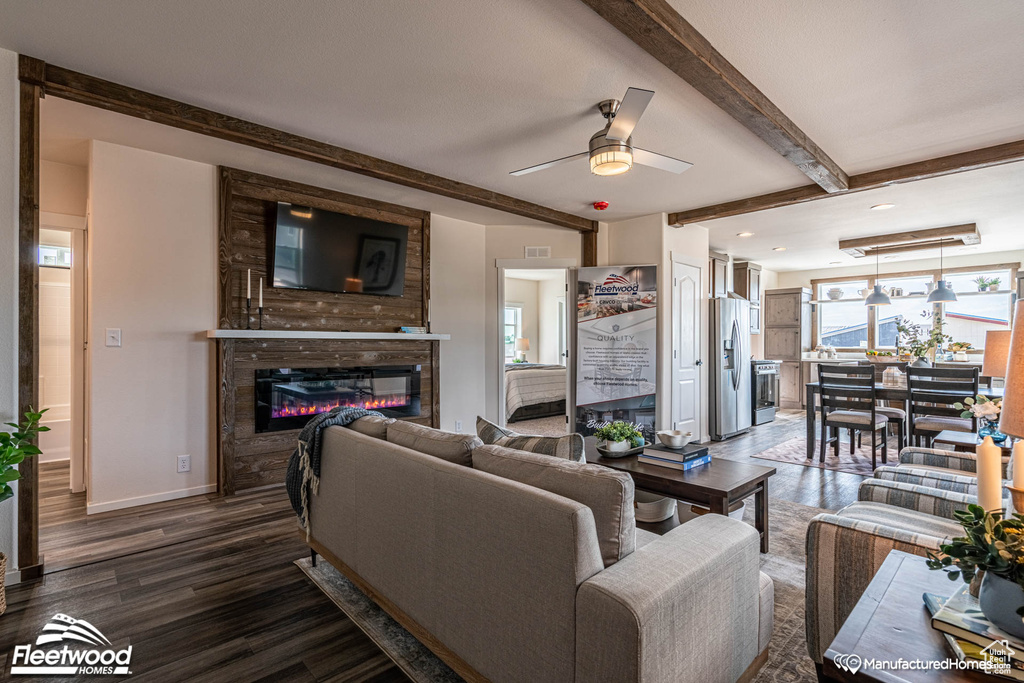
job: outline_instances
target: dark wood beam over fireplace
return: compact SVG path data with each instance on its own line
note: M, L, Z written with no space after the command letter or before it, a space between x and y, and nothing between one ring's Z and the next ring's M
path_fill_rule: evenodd
M22 55L20 62L20 79L40 88L47 94L131 116L363 175L585 233L596 231L598 222L520 199L319 141L73 71Z
M686 82L799 168L825 192L835 192L848 189L848 175L763 93L718 52L703 36L664 0L582 0L593 10Z

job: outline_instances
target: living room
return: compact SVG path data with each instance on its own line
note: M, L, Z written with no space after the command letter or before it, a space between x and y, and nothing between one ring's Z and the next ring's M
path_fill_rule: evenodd
M845 7L628 1L291 7L268 1L251 6L84 7L61 2L5 3L6 27L0 27L2 237L0 416L15 424L0 442L1 653L5 675L39 674L43 631L86 629L91 653L153 680L761 680L969 680L1014 668L1024 630L986 599L1001 585L1000 604L1023 604L1015 570L961 540L990 524L1015 558L1016 498L1024 479L1010 464L1021 421L1022 348L1013 319L1024 287L1024 127L1019 123L1022 9L1010 1L970 9L953 2ZM978 605L988 642L943 629L955 599ZM960 669L911 673L883 662L918 658ZM971 649L1002 641L998 658Z

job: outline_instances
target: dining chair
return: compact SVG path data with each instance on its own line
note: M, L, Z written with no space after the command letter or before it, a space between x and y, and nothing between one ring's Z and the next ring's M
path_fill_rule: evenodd
M851 455L855 450L858 433L868 430L871 434L871 445L872 467L877 467L878 431L882 431L881 448L883 464L887 462L887 441L886 432L888 418L878 412L876 403L875 372L873 367L860 365L819 365L821 428L820 462L824 463L827 443L832 443L835 455L839 457L840 429L849 429Z
M882 400L876 409L876 412L887 417L889 421L889 426L896 426L897 446L898 450L910 444L905 443L905 435L907 432L906 420L907 416L906 410L895 406L887 405L888 401ZM902 372L906 373L906 363L899 366L893 366L890 364L875 364L870 361L860 361L859 364L874 367L875 369L875 379L876 383L881 383L884 370L888 367L898 367Z
M909 400L909 438L913 445L931 447L932 439L942 431L975 432L977 427L976 418L960 418L961 409L955 408L953 404L978 394L980 385L979 368L948 368L916 367L909 365L907 369Z

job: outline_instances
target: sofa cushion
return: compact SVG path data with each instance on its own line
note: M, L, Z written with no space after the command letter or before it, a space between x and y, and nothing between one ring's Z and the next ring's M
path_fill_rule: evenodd
M472 456L473 467L478 470L532 486L576 501L589 507L593 513L603 562L608 567L633 552L636 545L636 528L634 512L634 485L630 475L600 466L544 456L488 444L474 450Z
M374 415L368 415L351 422L348 426L350 429L369 436L383 440L387 439L387 427L392 423L396 421L394 418L387 418Z
M483 445L480 439L474 435L445 432L406 421L397 420L386 426L387 441L451 462L471 467L472 463L471 454L474 448Z
M963 535L963 529L956 521L920 512L882 503L867 501L857 501L847 506L835 514L840 517L863 521L880 526L893 528L916 534L947 540Z
M582 435L574 433L558 437L535 435L523 435L497 425L483 418L478 416L477 421L477 433L485 444L497 445L516 450L523 451L581 462L585 462L584 451L584 443Z

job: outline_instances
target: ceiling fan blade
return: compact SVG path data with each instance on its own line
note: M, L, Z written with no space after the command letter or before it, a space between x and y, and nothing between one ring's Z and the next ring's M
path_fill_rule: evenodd
M691 167L694 164L646 150L638 148L634 146L633 151L634 161L643 165L679 174Z
M627 91L616 112L606 135L607 139L622 141L627 140L653 97L654 91L630 87Z
M570 161L580 158L589 157L589 151L587 151L557 159L533 166L510 172L510 175L519 176L542 170Z

